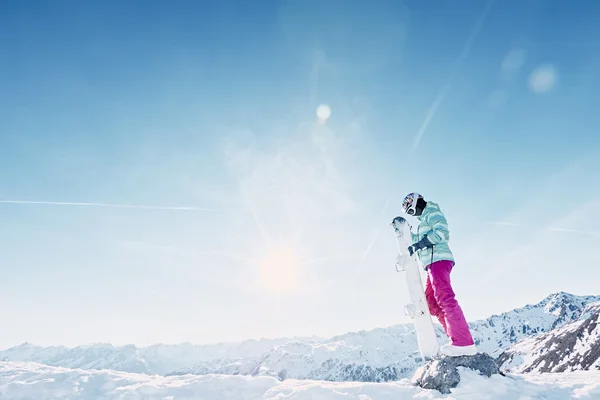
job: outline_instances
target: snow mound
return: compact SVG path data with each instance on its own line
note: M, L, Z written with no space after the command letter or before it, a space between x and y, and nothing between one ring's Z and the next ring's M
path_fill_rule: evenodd
M395 382L373 383L332 382L308 380L287 380L282 382L272 377L261 377L218 375L191 375L166 377L106 370L85 370L54 367L34 363L0 362L0 397L4 400L48 400L52 399L87 400L167 400L199 399L206 400L353 400L402 399L432 400L436 399L519 400L576 398L583 399L597 399L600 395L600 371L581 371L558 374L512 376L508 379L494 374L489 379L472 370L460 369L461 380L457 387L451 390L452 395L441 395L438 391L425 389L412 385L408 379Z

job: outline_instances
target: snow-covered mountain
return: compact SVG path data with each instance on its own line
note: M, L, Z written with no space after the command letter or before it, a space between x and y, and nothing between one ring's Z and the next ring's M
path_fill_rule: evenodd
M119 347L106 344L79 346L74 348L56 347L41 347L25 344L0 352L0 360L15 361L31 361L49 365L72 368L105 369L149 374L176 375L192 374L203 375L214 373L232 375L272 376L282 380L291 378L336 381L359 381L374 382L395 380L409 376L422 361L418 353L413 323L350 333L326 339L315 338L301 339L266 339L258 341L251 340L237 344L194 345L190 344L168 345L161 344L140 349L132 345ZM497 356L516 343L533 336L553 331L579 319L589 304L600 301L600 296L578 296L561 292L549 296L537 304L529 305L483 320L469 323L480 351ZM436 324L440 344L447 340L440 327Z
M108 368L116 370L139 373L148 373L152 370L150 363L140 355L139 349L132 345L119 347L115 347L109 344L93 344L78 346L74 348L68 348L60 346L42 347L27 343L11 348L0 353L0 360L23 361L30 361L50 365L75 368L90 369L99 369Z
M579 318L589 304L600 301L600 296L579 296L563 292L558 292L547 297L537 304L529 305L498 315L493 315L485 320L473 322L469 324L473 333L474 339L480 351L485 352L493 356L497 356L510 346L526 338L551 331Z
M227 367L242 375L268 375L282 378L375 382L400 379L409 376L422 362L417 350L417 343L413 325L406 324L384 328L347 334L317 343L307 343L300 341L294 341L275 347L263 355L259 361L251 360ZM600 296L578 296L562 292L553 294L534 305L528 305L503 314L493 316L485 320L469 323L479 350L494 355L502 353L505 349L525 338L553 330L579 318L587 305L600 300ZM205 363L196 367L173 372L173 374L204 374L210 371ZM436 325L440 343L448 341L440 326ZM215 369L211 372L221 372L223 369Z
M119 346L103 343L83 345L71 348L60 346L40 347L27 342L0 352L0 360L9 361L26 361L61 367L89 369L110 369L118 371L164 375L176 370L204 363L210 364L210 371L218 370L224 365L242 360L258 360L266 352L276 346L289 342L291 338L248 340L238 343L221 343L205 345L196 345L188 343L178 344L160 344L139 348L133 345ZM317 342L323 339L315 338L302 339L309 343Z
M600 371L600 303L595 303L587 307L579 319L562 327L534 337L526 339L512 346L498 358L498 363L504 370L521 373L536 372L558 372L595 369Z
M375 382L394 380L411 374L422 361L418 353L416 337L412 324L396 326L346 334L316 343L312 343L296 340L274 347L257 360L250 360L237 364L236 374L247 375L264 375L275 376L281 379L313 379L333 381L352 381ZM173 374L203 374L208 371L204 363L196 367L173 372ZM212 371L221 373L222 369ZM438 332L441 336L441 327ZM235 367L229 364L228 368Z

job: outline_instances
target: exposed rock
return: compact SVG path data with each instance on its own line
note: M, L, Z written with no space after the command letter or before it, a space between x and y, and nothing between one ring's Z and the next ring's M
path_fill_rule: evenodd
M562 327L523 341L513 346L503 353L497 360L498 365L505 371L519 373L549 373L582 370L600 369L600 303L590 305L584 312L579 320L570 323Z
M509 347L525 339L557 329L580 318L585 308L592 303L600 301L600 296L578 296L562 292L550 295L537 304L530 304L507 313L492 316L485 320L470 322L469 326L478 349L496 358Z
M344 364L340 363L339 367L332 367L330 363L325 363L322 367L314 371L308 379L332 381L376 382L385 382L398 380L405 376L408 376L411 371L409 368L402 368L398 365L394 365L375 367L364 364L354 364L356 363Z
M502 374L493 358L485 353L479 353L472 356L448 357L444 357L440 359L433 360L418 369L413 376L413 381L419 386L426 389L434 389L439 391L443 394L449 394L451 389L456 387L460 381L460 375L457 367L465 367L477 371L482 375L489 377L494 374Z

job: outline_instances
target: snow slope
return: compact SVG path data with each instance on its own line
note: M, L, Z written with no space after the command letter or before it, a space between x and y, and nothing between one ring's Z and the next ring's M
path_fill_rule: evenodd
M560 328L532 338L527 339L512 346L498 358L498 362L502 369L515 372L560 372L578 370L600 369L600 303L596 303L587 307L579 319Z
M107 369L139 373L169 375L198 374L264 375L285 379L313 379L317 380L374 382L395 380L409 376L421 364L413 324L403 324L389 327L350 333L327 339L283 339L248 341L238 344L222 344L199 346L190 344L172 345L159 345L143 348L132 346L115 347L108 344L96 344L72 348L58 347L41 347L25 344L0 352L0 360L15 361L31 361L60 367L91 369ZM496 356L512 345L524 339L559 328L578 319L587 305L600 300L600 296L577 296L561 292L549 296L537 304L530 305L480 321L471 322L470 326L480 350ZM441 344L447 340L440 327L436 324Z
M473 333L474 339L480 351L485 352L493 356L498 356L508 347L526 338L550 331L563 326L568 323L577 320L582 314L588 305L600 301L600 296L578 296L563 292L550 295L537 304L529 305L498 315L494 315L486 320L473 322L469 324Z
M449 394L445 396L436 391L425 390L414 386L407 379L395 382L372 383L331 382L308 380L287 380L282 382L272 377L261 377L218 375L191 375L166 377L105 370L84 370L53 367L34 363L0 362L0 397L4 400L44 400L48 399L95 400L125 399L132 400L176 400L191 399L214 400L331 400L426 399L530 400L537 399L554 400L571 398L586 399L600 399L600 371L582 371L559 374L531 375L502 377L498 375L487 378L469 370L461 370L461 384Z

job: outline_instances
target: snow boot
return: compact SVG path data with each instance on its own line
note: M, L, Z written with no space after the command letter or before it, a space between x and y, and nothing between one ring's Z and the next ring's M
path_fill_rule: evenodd
M456 346L449 344L441 346L440 351L441 354L446 356L453 357L466 356L473 355L477 354L477 349L476 345L462 346Z

